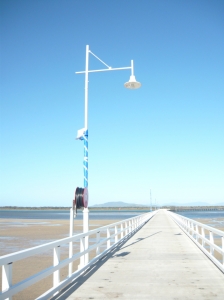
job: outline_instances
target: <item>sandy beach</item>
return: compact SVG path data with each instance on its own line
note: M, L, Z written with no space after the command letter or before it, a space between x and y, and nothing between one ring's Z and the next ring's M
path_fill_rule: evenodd
M1 239L0 246L0 256L43 244L59 239L61 239L69 236L69 220L50 220L6 219L0 219L0 235ZM46 252L39 256L31 257L13 264L13 284L14 284L46 268L52 266L53 257L51 252L49 253ZM18 300L24 300L33 299L40 295L48 289L52 287L52 275L14 296L13 299ZM208 219L197 219L197 221L224 231L224 218L218 218L214 220ZM105 225L114 223L120 220L92 220L90 223L90 229L94 229ZM74 220L74 233L78 233L82 232L82 221ZM66 277L68 273L68 267L61 270L61 279ZM62 250L61 259L68 257L68 248ZM77 268L79 261L76 261L73 265L73 270L74 272ZM74 247L74 251L79 251L79 242ZM0 275L0 283L1 281L1 273Z
M1 239L0 246L0 256L33 247L56 240L64 238L69 236L69 220L45 220L11 219L0 219L0 235ZM52 266L53 260L52 252L46 252L39 256L31 257L13 264L13 284L14 284L48 267ZM18 300L24 299L22 300L34 299L41 294L52 287L53 280L51 275L43 280L21 292L12 298ZM120 220L94 220L90 222L90 229L93 229L117 222ZM74 233L82 233L82 220L80 221L74 220ZM61 253L61 259L68 258L68 246L67 249L63 249ZM68 273L68 267L61 270L61 279L66 277ZM73 271L75 271L79 263L78 259L73 265ZM79 244L74 246L74 251L79 251ZM0 273L0 285L2 289L2 278L1 280L2 273Z
M218 229L219 230L220 230L224 231L224 218L216 218L212 219L196 219L197 222L200 222L207 225Z

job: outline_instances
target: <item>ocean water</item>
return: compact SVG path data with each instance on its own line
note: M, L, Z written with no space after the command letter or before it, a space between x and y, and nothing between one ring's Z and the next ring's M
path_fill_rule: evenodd
M189 211L185 212L179 211L181 212L176 212L176 213L188 218L195 219L209 219L224 218L224 211Z
M0 210L0 218L11 219L40 219L45 220L49 219L56 220L69 220L69 210ZM133 217L150 211L147 210L113 210L107 211L109 210L95 210L91 211L91 207L90 209L89 218L93 220L111 220L132 218ZM197 219L211 219L224 218L224 211L189 211L185 212L175 212L188 218ZM78 210L76 219L81 220L83 216L82 210Z
M224 211L190 211L188 212L178 212L178 214L188 218L193 219L197 222L198 218L200 223L200 219L206 219L206 225L213 227L214 227L223 231L224 229ZM202 221L204 224L203 220Z
M40 219L44 220L48 219L55 220L69 220L70 216L70 214L69 210L0 210L0 220L1 218L8 219ZM92 220L108 220L127 219L147 212L149 211L119 210L121 211L115 210L97 210L91 211L91 209L90 208L89 219ZM81 210L78 210L77 216L76 219L80 220L83 218L83 214Z

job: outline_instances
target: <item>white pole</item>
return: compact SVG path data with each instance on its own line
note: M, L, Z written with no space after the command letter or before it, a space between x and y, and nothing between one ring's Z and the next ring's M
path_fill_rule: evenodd
M88 208L84 208L83 213L83 232L85 233L89 231L89 210ZM85 238L85 251L88 248L89 244L89 238L87 235ZM89 253L86 253L85 256L85 265L88 264L89 260Z
M71 208L70 211L70 231L69 236L72 237L73 235L74 221L73 208ZM69 257L70 259L73 255L73 242L70 242L69 245ZM71 276L72 275L73 263L69 263L69 276Z
M88 71L89 65L89 45L86 45L86 61L85 78L85 119L84 117L85 122L85 126L84 126L87 131L88 127L88 73L89 69Z
M85 130L87 133L86 139L88 139L88 80L89 62L89 45L86 45L86 60L85 79ZM89 212L88 208L84 208L83 213L83 231L84 233L89 231ZM86 165L87 169L85 172L84 185L84 187L88 187L88 165L87 166ZM87 235L85 238L85 250L88 248L89 244L89 238ZM85 265L88 264L89 260L89 253L86 253L85 256ZM87 149L84 150L86 154L84 155L87 156L88 154L88 140L86 145ZM88 162L89 161L83 163L88 164Z

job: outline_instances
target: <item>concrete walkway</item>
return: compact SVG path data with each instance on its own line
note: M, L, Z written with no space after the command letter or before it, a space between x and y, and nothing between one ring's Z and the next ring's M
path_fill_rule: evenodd
M164 210L157 214L138 232L127 242L120 247L117 252L112 253L109 257L105 258L105 262L101 262L71 285L67 291L59 299L143 299L160 299L164 300L169 299L196 299L205 299L209 300L214 299L224 299L224 275L181 230L166 213Z

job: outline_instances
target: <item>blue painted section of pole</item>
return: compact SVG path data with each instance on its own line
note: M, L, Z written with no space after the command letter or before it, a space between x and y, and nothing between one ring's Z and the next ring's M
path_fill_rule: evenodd
M83 163L84 173L84 187L88 187L88 130L86 130L83 135L84 143L84 159Z

